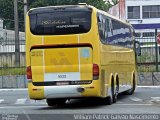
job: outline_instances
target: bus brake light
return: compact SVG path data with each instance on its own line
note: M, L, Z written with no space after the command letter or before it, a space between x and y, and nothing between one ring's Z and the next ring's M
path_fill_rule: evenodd
M27 79L32 79L32 77L31 66L28 66L27 69Z
M94 80L99 78L99 66L97 64L93 64L93 78Z

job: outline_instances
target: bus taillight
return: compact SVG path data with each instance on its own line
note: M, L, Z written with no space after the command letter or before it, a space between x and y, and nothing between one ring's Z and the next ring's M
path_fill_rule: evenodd
M97 64L93 64L93 79L95 80L99 78L99 66Z
M32 77L31 66L28 66L27 69L27 79L29 79L27 80L32 79Z

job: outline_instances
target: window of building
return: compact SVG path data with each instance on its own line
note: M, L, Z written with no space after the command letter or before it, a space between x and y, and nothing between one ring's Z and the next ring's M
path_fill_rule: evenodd
M128 6L128 19L140 19L140 6Z
M153 5L155 6L151 5L153 6L143 6L142 9L143 14L143 18L159 18L160 16L160 5Z
M143 37L154 37L155 36L154 32L144 32L143 35Z
M135 33L135 37L141 37L141 33L137 32L139 33Z

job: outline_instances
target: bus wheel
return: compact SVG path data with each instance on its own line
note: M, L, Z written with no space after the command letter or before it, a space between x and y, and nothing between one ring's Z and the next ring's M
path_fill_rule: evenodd
M132 88L124 92L124 94L128 95L132 95L134 93L136 86L135 75L133 75Z
M109 96L101 99L103 105L112 105L113 101L112 97Z
M46 101L49 107L50 106L56 106L55 100L53 99L47 99Z
M64 106L66 102L66 99L47 99L47 102L48 106Z
M115 88L114 90L115 90L113 97L113 103L116 103L119 91L119 80L117 75ZM113 87L114 87L114 86L113 85Z
M109 96L102 99L103 100L103 104L108 105L112 105L113 101L114 93L114 79L112 77L111 86L109 92Z

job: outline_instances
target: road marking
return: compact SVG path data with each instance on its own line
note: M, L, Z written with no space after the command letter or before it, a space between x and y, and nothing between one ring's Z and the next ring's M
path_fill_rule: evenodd
M151 97L151 100L154 101L160 101L160 97Z
M159 103L160 101L160 97L151 97L151 100L148 101L148 103L152 103L157 102Z
M4 100L5 99L0 99L0 103L2 103Z
M160 86L137 86L137 88L160 88Z
M32 100L28 99L28 103L31 104L47 104L46 101L47 100Z
M48 108L49 108L49 107L45 105L43 106L8 106L0 107L0 109L12 109L25 108L45 108L43 107ZM127 106L152 106L152 104L112 104L115 105L119 105L124 106L122 105Z
M133 101L138 102L142 102L143 100L139 98L135 97L128 97Z
M45 107L49 107L47 106L43 105L45 106L8 106L0 107L0 109L14 109L21 108L25 108L38 107L38 108L41 107L39 108Z
M31 120L31 119L28 114L24 111L23 112L25 116L26 116L27 120Z
M117 101L116 103L120 104L124 102L121 101Z
M25 88L21 89L17 88L19 89L0 89L0 91L27 91L29 89Z
M16 99L18 100L14 103L17 104L25 104L25 103L27 99L25 98L21 99Z
M115 104L116 105L125 105L128 106L126 105L133 106L151 106L153 104ZM114 104L113 104L113 105L114 105Z

